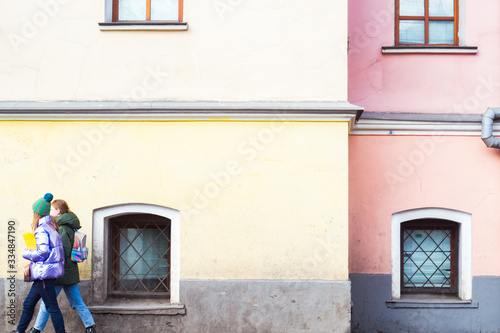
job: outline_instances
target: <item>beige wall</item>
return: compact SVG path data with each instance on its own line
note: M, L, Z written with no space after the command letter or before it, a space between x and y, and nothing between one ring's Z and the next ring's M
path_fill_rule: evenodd
M312 279L345 280L348 273L347 252L348 153L347 149L348 124L344 122L125 122L106 123L96 122L2 121L0 125L0 141L3 199L0 203L5 219L17 219L18 272L22 265L20 254L25 245L19 235L30 227L32 203L46 192L52 192L56 198L65 198L82 221L85 232L91 237L92 210L104 206L136 202L162 205L181 211L181 278L218 279ZM90 265L82 264L80 268L86 278L90 277ZM1 231L0 248L6 253L5 233ZM0 258L0 267L6 263L5 256Z
M65 0L28 0L21 3L1 0L0 29L0 100L220 100L289 100L293 101L310 100L347 101L347 1L316 0L307 2L295 0L252 1L216 0L185 0L184 20L190 25L188 31L100 31L98 22L104 22L104 1L91 0L84 2Z

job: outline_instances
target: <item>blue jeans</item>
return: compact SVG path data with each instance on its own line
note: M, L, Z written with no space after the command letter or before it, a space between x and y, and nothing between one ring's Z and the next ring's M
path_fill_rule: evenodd
M67 298L72 308L77 311L86 328L94 325L95 324L92 316L90 312L84 302L80 294L79 289L77 284L62 286L57 285L55 286L56 298L63 288ZM43 301L40 306L40 309L35 323L34 328L42 332L47 323L49 317L50 311L47 310Z
M35 307L38 302L41 298L47 307L47 310L51 317L54 328L56 333L66 333L63 318L57 302L57 297L54 284L55 279L48 279L44 280L34 280L30 291L23 304L23 310L19 324L16 329L20 332L25 332L33 316Z

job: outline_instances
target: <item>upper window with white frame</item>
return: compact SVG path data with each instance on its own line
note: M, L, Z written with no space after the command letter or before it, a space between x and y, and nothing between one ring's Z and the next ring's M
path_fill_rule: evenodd
M410 45L421 46L425 45L446 46L459 46L458 30L459 26L459 0L395 0L395 45Z
M159 22L164 22L168 21L179 22L183 22L183 0L113 0L113 5L112 22L148 22L152 21Z

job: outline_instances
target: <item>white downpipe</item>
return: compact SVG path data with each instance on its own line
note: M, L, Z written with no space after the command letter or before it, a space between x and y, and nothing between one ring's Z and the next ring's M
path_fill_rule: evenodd
M493 136L493 123L496 118L500 118L500 108L488 108L482 117L482 126L481 137L487 147L496 148L500 148L500 139Z

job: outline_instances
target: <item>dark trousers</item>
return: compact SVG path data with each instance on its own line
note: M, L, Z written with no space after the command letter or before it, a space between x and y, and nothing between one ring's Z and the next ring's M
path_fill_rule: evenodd
M34 281L29 293L23 304L23 312L19 323L16 329L21 333L25 332L28 327L33 316L35 307L40 298L44 301L46 308L50 315L56 333L65 333L64 323L62 314L58 306L54 283L55 279L48 279L44 280L36 280Z

